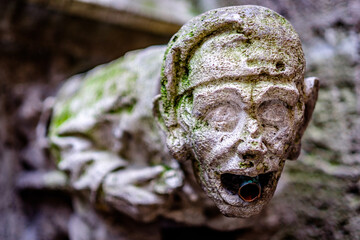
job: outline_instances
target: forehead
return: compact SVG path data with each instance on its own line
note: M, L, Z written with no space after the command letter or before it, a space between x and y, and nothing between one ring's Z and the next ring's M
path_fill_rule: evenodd
M280 81L285 82L291 81L294 72L296 72L293 66L289 63L293 61L287 50L282 49L282 45L275 40L266 38L262 39L248 39L241 35L231 32L227 32L209 39L204 42L193 54L188 64L189 75L188 76L188 84L194 87L207 82L229 79L234 80L239 80L243 81L247 77L255 77L263 74L272 76Z

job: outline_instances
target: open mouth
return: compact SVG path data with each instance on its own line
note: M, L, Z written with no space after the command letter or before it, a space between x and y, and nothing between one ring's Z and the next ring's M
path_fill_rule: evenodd
M267 172L269 173L257 175L256 177L251 177L244 175L239 175L228 173L221 174L221 183L223 187L228 192L233 195L238 195L243 201L248 202L252 202L260 198L264 188L267 186L274 173L275 172Z

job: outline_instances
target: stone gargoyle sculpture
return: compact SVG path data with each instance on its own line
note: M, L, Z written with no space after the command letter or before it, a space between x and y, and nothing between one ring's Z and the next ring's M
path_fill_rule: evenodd
M167 46L156 46L128 53L124 57L105 66L98 67L86 74L73 77L62 87L57 97L49 130L52 151L58 160L58 168L68 173L70 187L85 195L97 207L104 209L115 209L138 220L149 221L160 215L179 221L194 222L199 214L189 214L197 206L215 204L223 215L231 217L248 217L259 213L273 196L286 159L296 159L300 152L301 138L311 117L316 102L319 85L317 78L304 78L305 60L299 37L287 20L267 8L255 6L237 6L212 10L196 17L183 26L172 38ZM204 192L199 189L196 179ZM209 204L208 197L214 202Z

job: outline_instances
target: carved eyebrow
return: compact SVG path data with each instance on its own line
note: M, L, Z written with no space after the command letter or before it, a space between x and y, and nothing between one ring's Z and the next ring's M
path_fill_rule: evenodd
M263 102L270 100L279 99L284 102L288 104L290 106L295 106L299 99L299 93L296 87L291 86L287 86L275 85L277 86L272 86L268 88L265 92L258 94L260 95L253 96L253 100L255 104L259 105Z

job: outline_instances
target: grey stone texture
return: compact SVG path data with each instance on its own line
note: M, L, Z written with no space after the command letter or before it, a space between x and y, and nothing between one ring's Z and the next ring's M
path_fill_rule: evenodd
M213 228L234 230L249 225L244 221L239 221L222 216L213 203L198 186L191 168L190 161L182 166L171 156L167 149L164 137L153 115L153 100L159 93L161 65L166 46L154 46L146 49L127 53L124 57L106 65L100 66L85 74L75 76L68 80L58 93L53 110L53 115L49 131L49 143L52 147L52 152L58 162L59 169L69 174L69 183L61 187L73 189L82 195L81 200L77 200L76 211L87 216L96 209L110 215L116 212L120 212L140 222L152 222L161 216L187 225L206 225ZM206 210L215 212L212 217L206 216ZM87 209L84 213L81 208Z
M154 116L166 131L167 144L172 155L179 161L192 160L195 176L207 194L226 217L247 217L258 214L274 193L287 156L296 158L299 154L302 135L310 119L317 98L318 80L314 78L303 79L305 63L300 41L292 26L282 17L269 9L256 6L241 6L212 10L195 18L183 26L170 42L162 65L163 48L128 53L125 57L105 67L101 66L83 76L70 79L59 92L54 107L49 131L51 149L58 160L59 169L70 173L70 186L77 191L89 191L92 202L102 201L137 220L150 221L159 215L170 215L172 205L185 205L180 201L173 203L169 200L177 189L178 195L183 195L184 176L178 164L172 161L156 128ZM258 182L256 189L253 182L240 192L243 178ZM158 96L160 77L159 69L163 64L161 92L162 96ZM252 196L252 191L258 191L257 196ZM185 217L175 220L186 222ZM152 107L153 98L158 99ZM192 189L198 199L199 193Z
M248 5L216 9L203 14L191 20L180 29L169 42L165 57L162 75L161 97L159 111L167 133L167 144L172 154L179 160L193 160L194 172L202 187L214 201L224 215L235 217L247 217L257 214L270 199L274 192L286 158L296 159L299 154L302 135L311 117L317 96L318 80L314 78L304 79L305 62L299 37L285 18L266 8ZM234 185L241 184L243 177L259 178L262 193L256 201L245 201L238 195Z
M74 192L52 184L50 188L38 179L47 178L48 172L61 181L62 175L54 171L54 162L47 152L43 139L46 122L38 119L46 119L46 114L40 114L52 101L44 100L49 96L54 96L59 83L70 76L120 56L126 51L158 43L167 43L167 39L109 25L72 16L20 1L4 1L0 3L1 34L0 61L0 126L0 190L0 239L69 239L76 229L82 229L80 237L87 239L119 239L123 238L134 239L220 238L235 239L359 239L360 190L359 185L359 108L360 104L359 77L359 1L290 1L286 0L272 1L206 1L206 7L221 7L231 4L259 4L278 12L292 23L301 38L307 63L306 76L316 76L321 79L319 97L311 122L303 139L303 151L297 161L287 162L273 199L257 217L251 217L241 224L244 228L238 231L214 231L196 224L192 227L160 218L148 224L135 221L123 214L98 210L92 211L87 197L77 194L78 198L74 201ZM209 220L219 214L215 208L204 208L204 214ZM229 222L220 219L216 224L218 229L234 229ZM82 209L81 213L74 216L74 209ZM195 219L196 214L188 218ZM202 207L208 203L201 202Z

